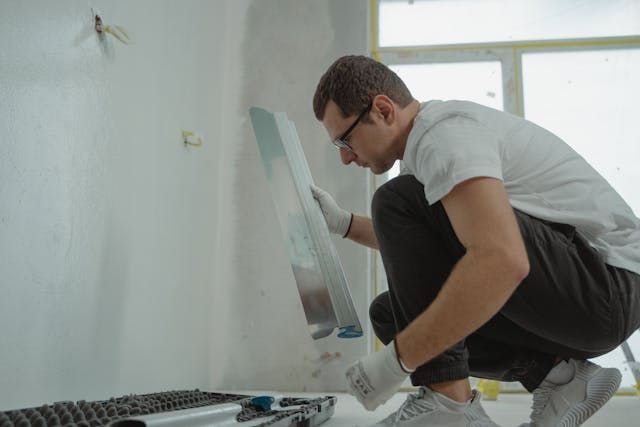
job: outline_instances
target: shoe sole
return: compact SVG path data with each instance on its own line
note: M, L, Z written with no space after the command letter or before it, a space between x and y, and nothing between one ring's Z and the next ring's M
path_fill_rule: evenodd
M587 395L584 401L577 404L566 413L557 425L559 427L572 427L579 426L609 401L620 385L622 376L619 370L614 368L603 368L598 371L595 376L588 381L587 388Z

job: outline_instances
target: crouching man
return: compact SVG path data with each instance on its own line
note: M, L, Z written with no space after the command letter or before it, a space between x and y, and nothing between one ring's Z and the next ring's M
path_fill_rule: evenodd
M640 326L640 222L617 192L578 154L554 134L522 118L470 102L433 100L419 104L396 74L382 64L364 56L349 56L338 59L321 77L313 101L315 116L323 123L345 166L354 163L381 175L400 159L402 173L379 188L372 199L372 219L344 211L324 189L311 188L331 231L381 252L390 290L376 297L369 308L374 332L387 347L354 363L346 373L350 391L370 411L389 399L408 376L420 390L379 426L495 426L481 407L479 393L470 388L469 376L522 383L534 395L530 426L578 426L611 399L621 381L619 370L602 368L587 360L615 349Z

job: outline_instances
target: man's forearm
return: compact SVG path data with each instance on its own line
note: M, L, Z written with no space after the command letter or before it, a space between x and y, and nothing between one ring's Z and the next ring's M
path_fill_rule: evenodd
M350 239L357 243L364 245L373 249L378 249L378 243L375 235L371 218L360 216L353 214L352 222L348 233L345 237Z
M399 356L405 365L412 369L422 365L440 354L453 345L473 332L495 315L506 302L517 286L526 276L529 270L509 261L507 257L498 253L490 254L479 254L469 251L456 265L433 303L396 337Z

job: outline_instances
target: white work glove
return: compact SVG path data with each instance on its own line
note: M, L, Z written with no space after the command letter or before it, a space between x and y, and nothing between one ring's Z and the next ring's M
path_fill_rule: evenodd
M392 397L398 390L409 374L402 369L396 353L394 341L392 341L382 350L364 357L354 363L347 369L346 374L348 389L349 393L355 396L367 410L372 411Z
M338 206L338 205L330 194L324 190L314 185L311 185L311 189L314 199L318 202L330 232L345 237L349 230L352 219L352 214Z

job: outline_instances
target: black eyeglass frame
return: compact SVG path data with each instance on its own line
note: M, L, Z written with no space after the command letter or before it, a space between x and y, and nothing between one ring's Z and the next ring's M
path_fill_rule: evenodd
M370 111L372 107L372 103L369 103L366 109L361 112L354 122L343 134L332 140L333 145L340 149L344 149L350 152L354 152L352 148L346 140L350 135L355 128L365 115Z

